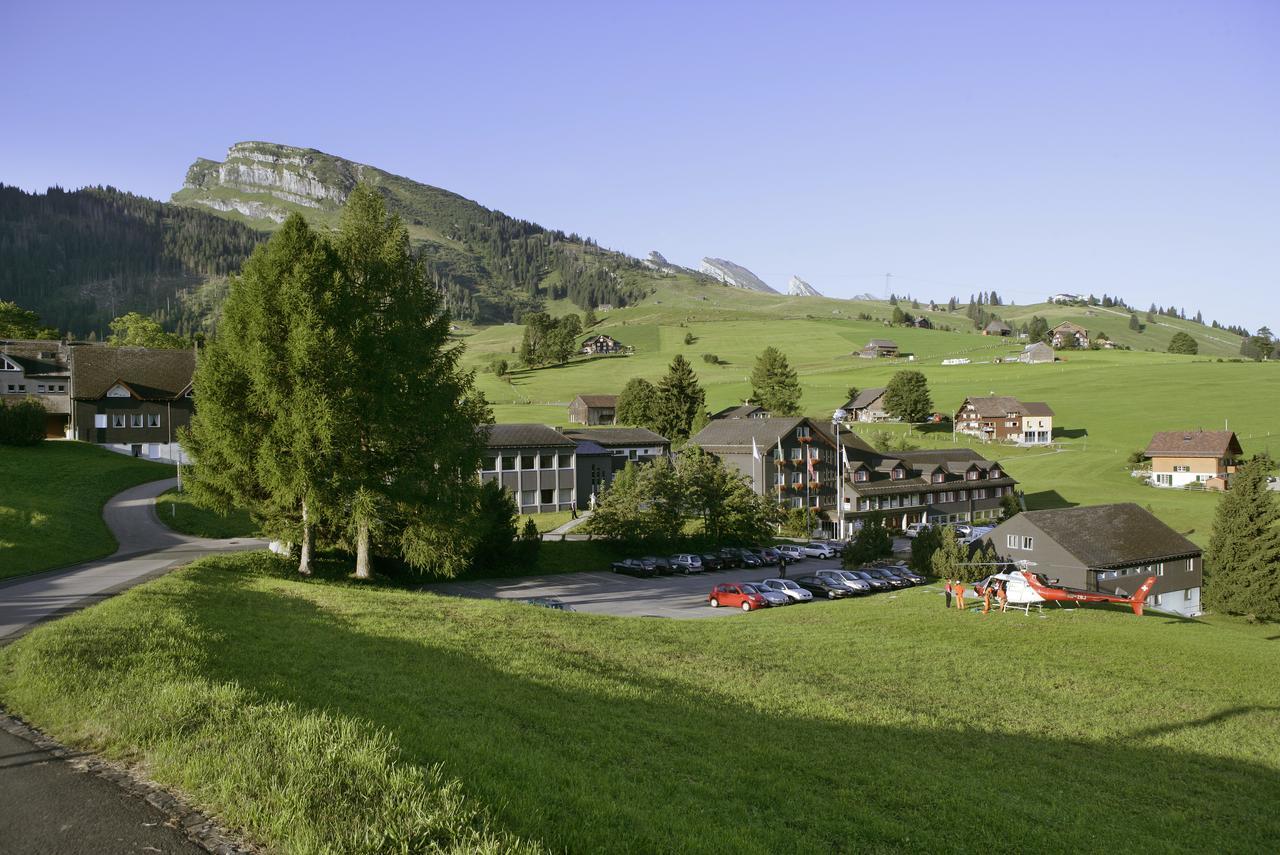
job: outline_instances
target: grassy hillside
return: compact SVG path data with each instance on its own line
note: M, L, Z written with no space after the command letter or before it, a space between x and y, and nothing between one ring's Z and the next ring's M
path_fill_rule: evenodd
M117 454L84 443L48 441L32 448L0 447L0 538L0 579L56 568L109 555L118 545L102 519L102 509L110 497L130 487L172 476L172 467Z
M281 561L259 554L207 560L33 633L0 653L0 702L69 742L142 764L156 781L183 790L223 819L282 851L392 851L475 846L483 834L510 848L514 838L555 851L1100 851L1273 852L1280 828L1273 806L1280 795L1280 660L1274 654L1274 628L1093 609L1027 616L945 612L937 588L704 621L624 619L289 578Z
M1205 543L1217 496L1142 487L1130 477L1124 460L1130 452L1145 447L1154 431L1228 426L1240 434L1246 453L1280 450L1280 367L1275 363L1229 363L1207 356L1188 357L1138 351L1062 351L1062 361L1051 365L994 364L993 360L1019 352L1020 342L968 332L890 328L881 323L854 320L859 312L888 317L892 307L887 304L756 294L672 279L641 305L605 313L593 332L606 332L637 348L634 356L585 358L563 366L514 373L509 383L482 369L495 358L513 360L523 329L516 324L466 329L467 363L482 370L477 379L500 421L567 424L567 403L578 393L617 393L631 376L657 380L677 352L691 360L713 410L740 402L750 393L749 375L756 355L769 344L782 348L801 377L805 412L824 418L845 401L848 387L883 386L897 369L914 368L927 374L936 409L953 413L967 395L1001 394L1048 402L1054 409L1060 453L1024 452L999 445L983 452L1002 459L1023 483L1033 507L1118 501L1137 501L1197 541ZM873 337L893 338L916 360L863 360L850 355ZM952 442L950 433L915 437L924 446ZM970 358L970 365L942 366L942 360L953 357ZM960 311L948 317L957 328L969 322ZM704 363L703 353L716 354L724 364ZM1052 307L1040 306L1033 311L1051 316ZM936 314L939 324L949 322L946 312ZM692 345L683 344L688 332L697 338ZM1175 325L1197 326L1188 322L1160 319Z

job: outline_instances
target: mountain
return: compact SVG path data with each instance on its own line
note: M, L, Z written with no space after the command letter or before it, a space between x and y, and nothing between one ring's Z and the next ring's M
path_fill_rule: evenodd
M788 289L787 293L792 296L806 296L821 297L822 295L812 286L804 280L793 274L788 283Z
M70 191L53 187L45 193L30 193L0 184L0 300L11 300L38 313L44 324L80 335L104 335L111 319L133 310L151 315L184 334L207 329L215 317L228 275L237 272L254 247L266 239L265 233L201 210L185 209L103 186Z
M726 285L747 290L776 294L779 293L746 268L725 259L707 257L702 259L700 267L701 272L713 277Z
M189 167L182 189L172 194L174 204L211 212L270 231L295 211L319 228L336 228L343 203L357 183L369 183L382 194L390 211L401 216L416 248L445 294L451 312L461 319L492 323L519 319L521 313L538 309L544 297L567 298L583 308L607 304L623 306L642 298L652 287L650 270L628 255L600 249L593 241L491 210L458 194L320 151L266 142L242 142L231 145L223 162L200 158Z

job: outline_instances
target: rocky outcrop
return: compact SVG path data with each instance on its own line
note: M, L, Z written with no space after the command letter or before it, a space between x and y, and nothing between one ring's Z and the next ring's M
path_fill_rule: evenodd
M818 297L823 296L814 287L796 275L792 275L788 283L788 287L787 294L793 296L811 296Z
M753 273L745 268L732 262L722 259L707 257L702 259L699 271L710 276L729 286L753 291L776 294L779 293L763 281Z

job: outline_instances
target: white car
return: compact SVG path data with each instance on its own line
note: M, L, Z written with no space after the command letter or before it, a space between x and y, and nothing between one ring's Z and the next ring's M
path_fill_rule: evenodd
M964 523L952 523L952 527L958 538L963 539L971 536L973 531L972 526Z
M904 533L906 537L913 539L926 532L932 527L927 523L912 523L905 528Z
M789 561L795 562L804 560L806 554L800 546L790 544L777 547L777 551Z
M810 542L800 547L805 556L827 559L835 557L836 553L829 545L819 542Z
M789 579L772 578L761 581L757 586L767 587L788 597L794 602L811 602L814 595Z

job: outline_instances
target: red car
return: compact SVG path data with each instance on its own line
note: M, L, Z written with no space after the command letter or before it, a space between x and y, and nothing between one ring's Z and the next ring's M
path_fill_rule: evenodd
M717 584L708 596L709 604L713 607L724 606L739 607L745 611L764 608L768 605L764 597L757 593L745 589L742 585L733 583Z

